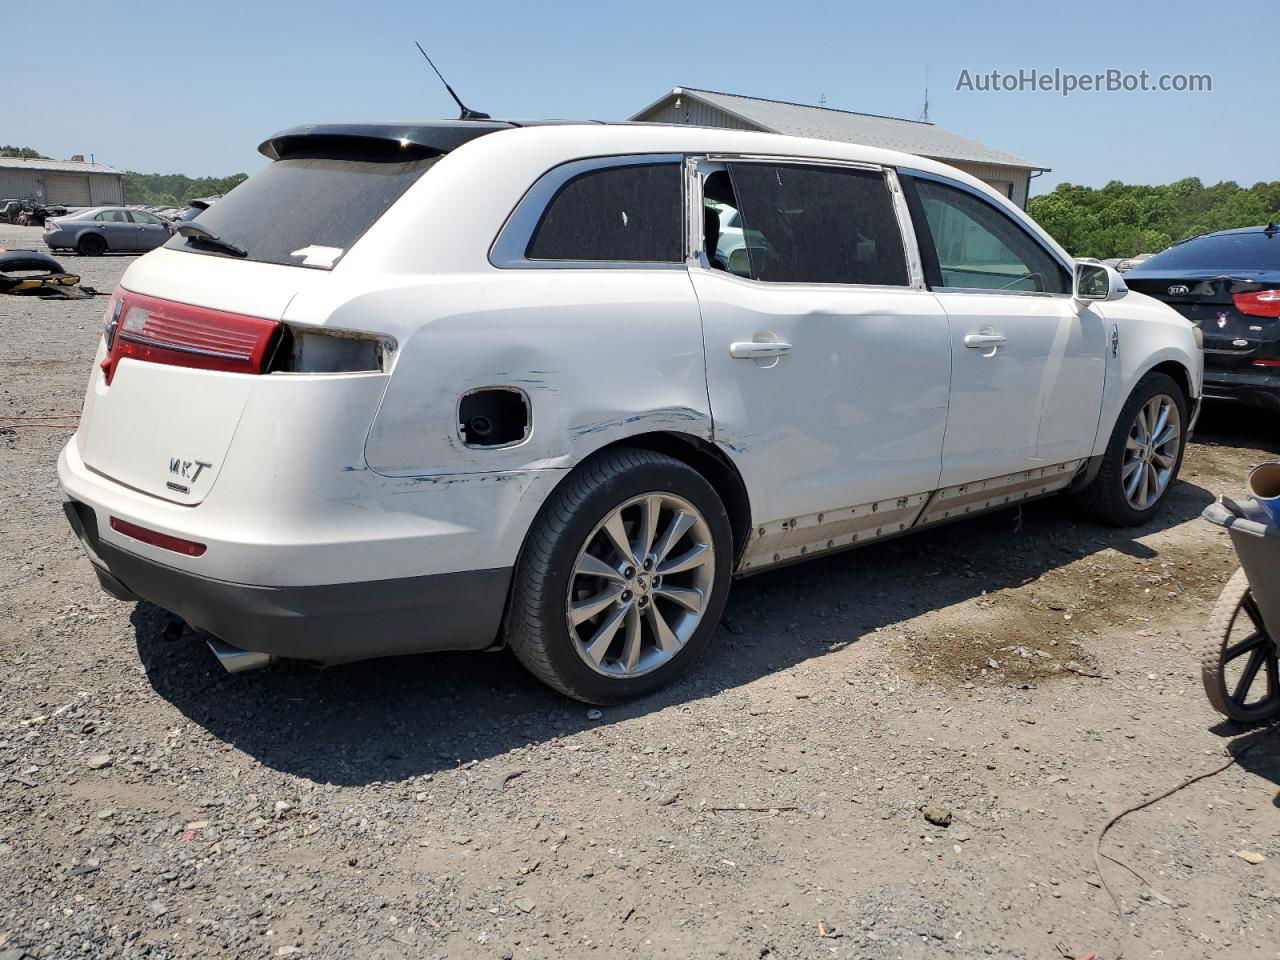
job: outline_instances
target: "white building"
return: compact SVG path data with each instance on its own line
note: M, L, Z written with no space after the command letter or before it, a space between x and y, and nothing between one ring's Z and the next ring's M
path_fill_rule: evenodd
M631 120L732 128L848 142L896 150L936 159L978 177L1025 209L1031 176L1050 168L961 136L929 122L902 119L675 86L670 92L634 115Z
M33 199L49 204L84 207L124 204L123 172L102 164L86 162L81 158L67 161L0 157L0 199Z

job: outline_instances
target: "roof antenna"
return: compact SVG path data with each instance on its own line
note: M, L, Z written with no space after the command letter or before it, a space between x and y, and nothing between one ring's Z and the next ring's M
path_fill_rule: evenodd
M490 114L472 110L465 106L453 89L448 83L422 47L420 43L414 41L417 47L451 96L460 108L459 120L484 120L491 119Z
M916 119L921 122L930 123L929 119L928 78L928 67L926 67L924 98L923 106Z

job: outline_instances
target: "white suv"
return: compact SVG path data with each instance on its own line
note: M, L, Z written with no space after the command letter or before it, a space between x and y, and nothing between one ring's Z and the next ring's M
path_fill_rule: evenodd
M233 667L285 656L329 663L402 653L509 646L535 674L565 694L595 703L617 702L651 691L682 671L712 637L732 578L1060 491L1074 491L1104 521L1140 524L1157 510L1177 474L1201 393L1202 356L1193 326L1165 305L1129 291L1111 268L1073 260L1020 210L978 181L934 160L833 142L683 126L452 122L421 125L310 126L279 133L260 148L273 162L128 270L112 299L79 430L58 461L68 515L107 590L122 599L146 598L182 617ZM740 223L731 244L718 243L725 222Z

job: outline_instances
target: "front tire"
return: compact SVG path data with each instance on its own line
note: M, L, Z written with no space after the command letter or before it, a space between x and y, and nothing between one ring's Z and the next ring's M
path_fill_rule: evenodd
M1180 386L1166 374L1152 371L1139 381L1118 417L1098 473L1077 498L1084 509L1096 518L1113 526L1135 526L1146 522L1157 512L1177 478L1185 450L1188 419L1188 401Z
M685 671L711 639L723 611L732 572L733 541L729 519L716 492L700 474L676 458L644 449L618 448L583 464L554 492L534 522L517 565L506 629L508 644L523 664L546 684L579 701L603 705L620 703L651 693Z

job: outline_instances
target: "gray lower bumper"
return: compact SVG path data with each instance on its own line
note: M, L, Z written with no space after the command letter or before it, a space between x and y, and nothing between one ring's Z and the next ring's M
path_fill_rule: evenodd
M483 649L497 640L511 573L510 567L367 582L283 587L254 586L207 578L151 561L99 540L95 515L89 506L71 500L65 504L67 516L86 549L104 590L122 600L147 600L176 615L193 627L242 649L276 656L332 663L419 652Z
M1229 371L1205 368L1203 392L1206 398L1236 401L1273 410L1280 410L1280 375L1250 370Z

